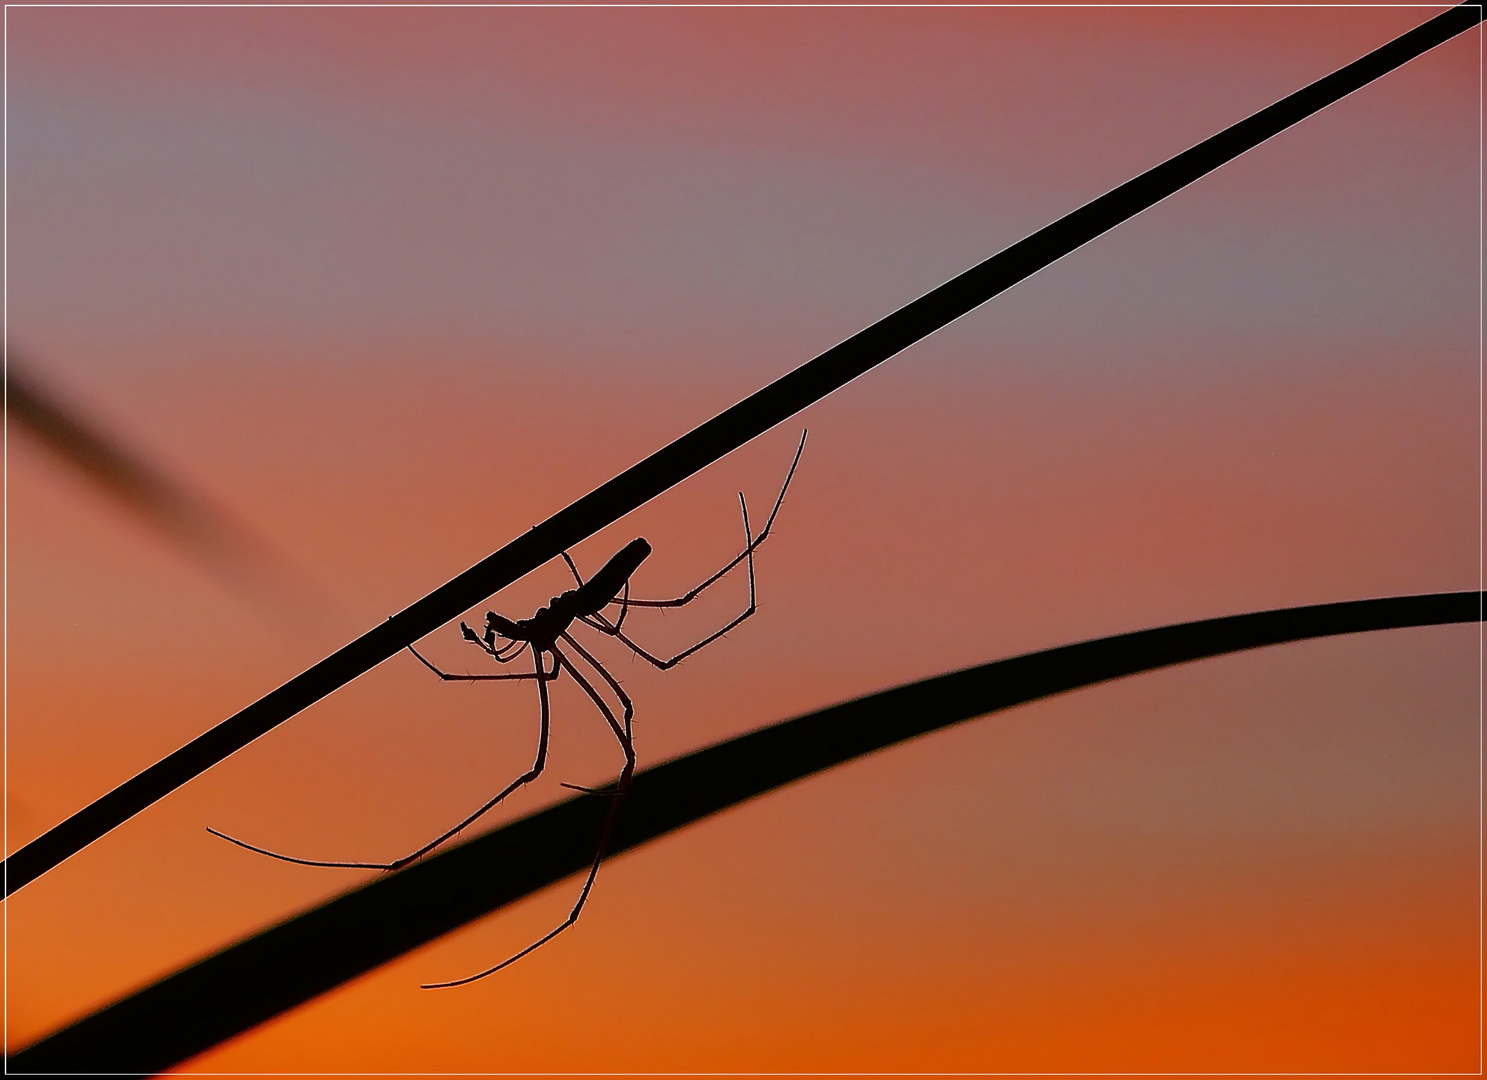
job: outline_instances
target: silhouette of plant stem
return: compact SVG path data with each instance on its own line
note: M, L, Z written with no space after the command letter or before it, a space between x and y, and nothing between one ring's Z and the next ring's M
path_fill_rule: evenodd
M1101 196L878 321L698 427L575 502L378 626L87 806L5 859L4 884L6 897L178 787L315 702L616 520L860 375L1029 276L1288 127L1483 20L1479 3L1463 3Z
M550 807L390 874L236 943L39 1041L9 1059L7 1072L115 1072L147 1074L175 1066L263 1022L572 874L589 869L594 837L609 811L608 790ZM635 774L625 812L610 840L611 857L804 777L910 739L1003 709L1133 674L1264 646L1358 632L1481 621L1484 593L1462 592L1363 600L1244 614L1133 632L1027 654L889 689L749 733Z

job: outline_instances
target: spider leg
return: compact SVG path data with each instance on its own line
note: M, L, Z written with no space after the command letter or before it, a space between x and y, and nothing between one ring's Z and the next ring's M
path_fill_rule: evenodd
M622 625L628 610L629 602L629 579L625 580L621 598L609 602L621 604L621 609L617 619L612 625L601 613L596 613L592 616L579 616L580 620L597 629L606 629L611 626L616 629ZM562 556L572 572L580 587L585 583L568 553L563 551Z
M543 671L541 650L534 650L536 674L524 676L492 676L496 678L532 678L537 680L541 709L540 733L536 758L530 770L510 783L497 795L455 826L407 856L390 862L358 862L311 860L281 854L242 841L209 827L209 832L242 848L282 861L308 866L338 868L373 869L388 871L400 869L427 854L474 822L497 805L518 788L536 779L545 767L550 731L550 707L547 683L556 677L558 666L556 652L552 676Z
M702 592L745 560L751 561L752 554L767 538L797 467L805 444L806 432L802 431L802 437L776 501L761 532L755 537L749 539L743 552L701 583L680 597L668 600L643 600L629 598L627 593L623 602L616 599L610 603L623 603L623 608L636 607L659 608L681 607L692 601ZM741 503L744 497L740 494ZM624 613L622 608L621 621Z
M496 633L488 624L484 639L465 623L461 621L460 628L463 639L476 645L501 664L508 663L521 653L527 643L519 639L512 640L509 644L497 647L494 643Z
M452 981L421 985L426 989L456 987L485 978L512 964L553 939L576 922L593 887L598 870L608 846L623 797L629 790L636 762L632 741L597 691L566 656L553 647L553 654L585 691L604 715L625 753L626 763L612 793L613 797L600 837L595 856L577 900L566 919L553 930L500 963L476 974ZM612 687L616 685L611 676L579 646L578 652L588 659ZM577 645L564 634L569 644Z
M426 667L443 680L448 681L477 681L524 680L539 679L544 682L556 679L560 668L555 661L552 672L541 671L539 664L539 673L487 674L468 674L444 672L429 661L411 645L406 648ZM519 653L507 658L507 663ZM522 642L524 648L528 643Z
M628 729L633 715L633 708L628 697L609 673L589 654L568 635L563 634L567 643L576 646L580 654L584 656L615 690L625 707L624 727L615 716L613 711L587 678L582 674L569 658L554 647L550 649L559 662L579 684L595 704L605 718L626 757L626 766L621 775L617 790L628 789L628 778L635 764L632 738ZM612 820L606 824L604 835L606 844L609 831L613 824Z
M622 625L629 610L630 605L629 586L629 580L626 579L623 589L620 601L621 606L619 614L613 625L617 631ZM605 618L601 614L599 618Z
M634 710L633 703L620 684L595 657L590 654L580 643L565 631L561 635L564 641L582 656L594 670L598 672L616 695L622 704L624 716L625 733L630 736Z
M591 615L582 615L578 617L581 622L595 629L612 636L620 629L628 612L630 603L628 594L629 586L628 580L625 584L621 599L610 603L621 603L621 608L618 618L611 622L608 617L601 612L597 612Z
M579 586L584 585L584 580L581 576L573 560L567 550L563 550L560 554L570 570Z
M667 660L663 660L649 652L620 631L617 624L602 626L592 622L585 623L621 641L637 655L662 670L668 670L684 659L731 631L756 612L756 588L753 552L758 543L749 540L750 530L746 504L740 493L747 547L742 557L747 562L749 583L749 604L745 611L719 630Z

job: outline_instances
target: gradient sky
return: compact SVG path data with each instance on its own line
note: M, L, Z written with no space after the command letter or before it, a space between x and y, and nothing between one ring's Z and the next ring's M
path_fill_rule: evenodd
M7 818L11 850L732 401L1067 210L1421 22L1435 9L7 9L8 306L10 338L95 415L249 523L318 583L318 617L286 625L243 603L18 437L9 444ZM1478 1069L1478 629L1455 626L1305 643L1144 676L987 718L815 778L607 864L579 927L504 973L457 992L416 988L487 967L560 921L577 889L569 880L191 1063L200 1071L527 1070L1441 1071ZM736 491L772 498L802 425L811 441L759 568L760 614L666 675L603 651L635 700L641 765L846 697L1031 649L1169 622L1293 604L1478 587L1479 32L1469 33L1385 77L1041 273L595 537L574 553L589 571L637 534L656 549L633 583L643 596L685 589L737 550ZM537 727L531 688L445 686L405 658L388 661L85 850L7 902L6 1025L11 1048L220 945L351 886L360 874L275 864L215 840L206 825L312 858L393 858L437 833L527 767ZM503 814L520 815L617 769L619 756L593 709L560 685L549 775ZM643 641L677 646L727 620L746 600L739 580L694 612L633 616ZM523 617L566 582L554 564L478 607ZM441 663L479 666L449 627L426 641Z

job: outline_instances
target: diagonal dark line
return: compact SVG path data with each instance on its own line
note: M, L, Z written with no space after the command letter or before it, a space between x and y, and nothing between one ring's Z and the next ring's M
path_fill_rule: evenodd
M1281 131L1481 21L1480 2L1452 8L1376 50L1116 188L903 307L711 419L577 501L383 623L95 801L8 857L4 863L5 895L9 895L165 795L328 694L592 534L882 362L1079 247Z
M312 606L313 590L272 548L202 495L191 490L104 429L37 376L33 365L21 361L14 346L6 347L5 416L61 460L73 467L96 489L120 501L241 596L281 619L302 620Z
M587 867L608 806L604 796L582 796L516 821L397 873L385 876L224 949L41 1040L8 1059L7 1073L105 1072L147 1074L170 1068L346 982ZM998 710L1140 672L1263 646L1357 632L1481 621L1484 593L1460 592L1363 600L1244 614L1133 632L1019 656L897 687L755 731L638 773L610 847L615 855L804 777L901 742Z

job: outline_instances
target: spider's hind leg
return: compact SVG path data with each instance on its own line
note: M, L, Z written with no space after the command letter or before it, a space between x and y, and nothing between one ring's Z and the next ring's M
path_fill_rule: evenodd
M745 551L738 559L747 562L749 586L749 604L743 612L723 627L681 652L665 660L651 653L622 632L618 624L610 622L601 615L596 617L599 621L584 620L586 624L610 636L615 637L643 659L662 670L668 670L684 659L720 638L757 612L756 586L753 553L758 544L751 538L747 507L744 496L739 493L746 541ZM630 601L631 604L650 606L681 606L723 573L730 569L731 565L677 603Z
M618 599L609 602L615 604L621 603L626 607L666 608L685 606L711 585L722 578L741 563L748 561L752 568L752 554L768 537L774 521L780 509L797 467L804 447L807 433L803 431L801 439L780 491L763 528L757 536L749 535L747 508L743 506L746 541L745 549L711 576L681 596L665 600L646 600L630 598L627 593L622 601ZM740 493L740 503L744 504L744 496Z
M637 655L662 670L666 670L731 631L757 611L754 552L767 538L792 480L804 448L806 435L803 430L800 442L779 493L762 530L755 536L751 532L746 501L741 492L739 496L745 536L745 547L741 553L704 581L683 595L669 600L644 600L630 598L627 591L623 599L610 602L621 604L620 618L613 621L601 614L582 620L589 626L621 641ZM663 659L651 653L623 633L620 625L626 612L631 608L668 608L685 606L711 585L726 575L741 563L747 563L749 582L749 603L745 611L716 632L668 659Z
M455 980L421 985L426 989L455 987L482 979L499 971L534 951L576 923L591 892L614 829L621 802L630 789L636 761L632 739L628 731L631 711L628 697L624 696L613 677L569 636L564 634L567 643L574 646L619 694L625 705L626 719L623 728L611 709L594 687L569 659L556 649L552 649L556 660L585 691L602 713L625 753L625 765L613 789L595 793L612 796L595 854L587 876L575 904L564 921L548 933L498 964L476 974Z

